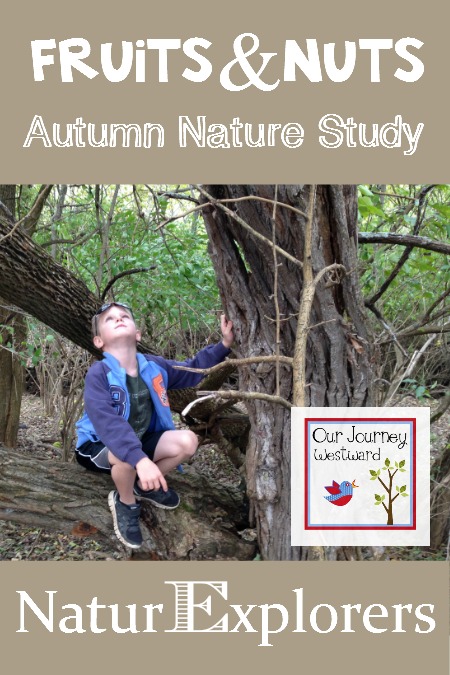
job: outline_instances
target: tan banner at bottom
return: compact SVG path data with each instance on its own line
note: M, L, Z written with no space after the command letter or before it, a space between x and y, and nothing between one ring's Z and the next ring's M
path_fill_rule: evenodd
M279 668L313 668L316 673L348 674L356 668L365 675L400 672L427 672L432 664L433 673L447 675L449 622L448 600L449 572L448 563L379 563L217 562L171 563L137 562L2 563L1 568L1 607L2 665L20 674L43 668L49 675L62 672L68 675L98 668L110 674L128 671L220 673L239 672L250 667L260 674L279 672Z

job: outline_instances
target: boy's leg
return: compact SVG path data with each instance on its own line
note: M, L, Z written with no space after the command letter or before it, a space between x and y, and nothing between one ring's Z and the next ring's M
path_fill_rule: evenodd
M137 549L141 547L142 543L142 536L139 525L140 506L136 501L133 491L136 473L135 469L130 465L119 460L109 451L108 458L111 465L111 476L115 484L117 489L110 492L108 498L108 503L113 517L114 529L119 540L126 546L133 549Z
M157 441L156 446L152 454L152 460L158 467L163 475L166 474L183 462L192 457L198 445L198 440L196 435L192 432L188 430L174 430L164 432ZM144 491L138 480L134 489L136 495L140 498L148 501L159 508L168 509L173 509L177 508L180 502L179 496L173 489L169 488L165 493L163 489ZM146 451L145 442L142 448Z
M108 459L111 466L111 476L116 486L121 502L128 505L134 504L136 502L133 490L136 474L135 469L129 464L118 459L109 450Z
M165 475L182 463L189 460L194 454L198 446L198 438L191 430L171 430L163 433L158 442L155 449L153 460L160 470L163 475Z

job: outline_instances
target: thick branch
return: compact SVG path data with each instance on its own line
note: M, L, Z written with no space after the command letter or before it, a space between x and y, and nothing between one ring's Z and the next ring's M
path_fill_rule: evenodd
M448 255L450 254L450 245L443 242L436 241L422 236L406 235L391 233L379 233L359 232L357 241L361 244L370 244L374 243L387 244L394 244L402 246L420 248L431 251Z

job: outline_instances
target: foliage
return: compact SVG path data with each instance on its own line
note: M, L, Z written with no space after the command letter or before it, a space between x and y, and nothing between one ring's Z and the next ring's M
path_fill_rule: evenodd
M378 381L392 381L395 375L402 380L403 391L411 393L419 399L442 394L450 382L449 361L448 318L450 314L450 262L443 254L417 247L411 249L391 244L366 244L359 247L359 255L362 290L368 307L372 310L372 327L377 353ZM418 235L440 242L448 242L450 238L450 185L425 186L419 185L360 185L359 190L359 227L361 232L392 233L403 235ZM416 355L423 348L423 354ZM405 375L401 378L402 368Z
M400 234L412 234L416 228L420 234L438 241L450 239L450 185L437 186L432 190L424 207L420 209L419 198L421 186L381 186L390 190L391 196L382 196L376 186L359 186L359 221L361 231L375 232L394 232ZM422 315L437 296L445 288L449 281L450 264L442 258L442 254L415 248L402 268L402 274L392 281L388 292L382 302L382 313L397 330L406 325L412 315L418 317ZM375 244L360 247L360 257L362 269L362 285L365 296L370 297L387 277L403 252L393 245L382 246Z
M117 278L106 299L119 299L134 307L137 322L144 331L144 337L154 345L156 351L169 352L172 357L203 345L217 327L216 311L220 307L213 271L207 251L207 239L204 227L195 214L161 228L160 224L168 218L186 211L192 204L191 189L187 186L171 187L170 196L164 187L136 186L69 186L59 221L53 217L62 191L55 190L35 239L40 244L50 248L55 258L84 280L91 290L100 297L110 281ZM126 274L143 268L147 270Z

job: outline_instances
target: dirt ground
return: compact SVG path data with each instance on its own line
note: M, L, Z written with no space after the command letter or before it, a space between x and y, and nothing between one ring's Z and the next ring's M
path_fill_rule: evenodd
M0 560L64 560L68 561L91 560L127 560L131 555L114 539L73 536L65 533L45 531L39 528L26 528L7 521L0 520ZM18 450L25 453L32 453L36 458L60 460L59 435L53 418L45 415L40 398L26 393L23 398L18 443ZM233 469L230 464L212 444L205 444L199 448L193 462L213 477L228 475L233 481ZM432 552L426 549L408 548L389 549L388 554L389 559L413 560L434 559L446 559L448 550ZM431 434L432 457L437 457L448 442L449 436L450 410L439 421L432 425ZM397 404L403 406L422 405L414 397L406 397ZM430 405L433 410L436 404L431 400Z

